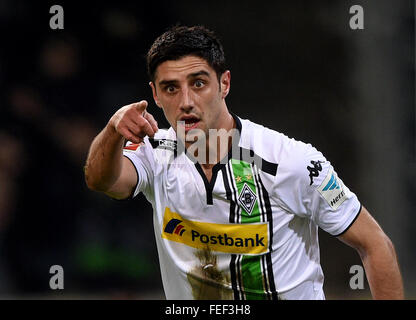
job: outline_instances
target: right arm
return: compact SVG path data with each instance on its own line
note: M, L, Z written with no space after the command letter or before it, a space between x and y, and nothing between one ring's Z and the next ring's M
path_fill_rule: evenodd
M103 192L113 198L118 199L125 199L131 195L138 179L134 166L122 153L125 140L131 141L134 143L139 143L143 142L143 138L147 135L152 137L158 129L157 124L152 115L146 112L147 102L143 101L125 106L118 110L111 118L106 126L92 142L84 169L86 184L91 190Z

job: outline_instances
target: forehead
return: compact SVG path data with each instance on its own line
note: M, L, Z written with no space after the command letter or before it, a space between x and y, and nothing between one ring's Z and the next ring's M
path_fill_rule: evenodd
M199 57L193 56L186 56L177 60L169 60L165 61L158 66L156 70L155 77L155 82L159 82L165 80L180 80L181 78L185 78L190 74L201 71L205 71L211 75L216 72L209 66L206 60Z

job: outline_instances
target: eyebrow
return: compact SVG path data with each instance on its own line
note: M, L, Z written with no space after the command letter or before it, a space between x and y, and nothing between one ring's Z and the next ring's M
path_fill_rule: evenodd
M205 76L209 77L210 76L209 72L205 71L206 70L203 70L187 75L187 79L195 78L199 76ZM159 82L159 86L165 86L177 83L179 81L177 80L162 80Z
M203 70L193 73L189 74L187 77L187 79L192 78L194 78L202 75L205 76L209 77L210 75L207 71Z

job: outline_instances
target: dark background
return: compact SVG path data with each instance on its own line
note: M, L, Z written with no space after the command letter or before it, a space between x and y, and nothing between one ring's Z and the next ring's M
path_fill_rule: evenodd
M170 26L177 23L188 25L201 24L213 29L222 40L232 77L232 88L226 103L233 112L315 146L329 159L342 179L373 215L395 244L404 279L407 298L414 299L416 294L416 259L414 245L416 238L415 55L414 1L146 1L102 3L98 2L37 2L26 0L0 0L0 298L107 298L164 299L152 224L152 209L142 195L130 202L119 202L88 190L84 184L83 167L90 143L119 107L143 99L150 101L149 111L155 115L160 127L168 127L163 114L154 104L146 74L144 57L153 40ZM350 267L361 262L356 252L320 230L321 260L325 275L325 292L328 299L366 299L371 297L367 282L363 291L349 288ZM65 270L65 289L54 291L49 288L49 267L58 264ZM49 8L56 3L64 8L64 30L51 30ZM349 8L357 3L364 8L364 30L351 30Z

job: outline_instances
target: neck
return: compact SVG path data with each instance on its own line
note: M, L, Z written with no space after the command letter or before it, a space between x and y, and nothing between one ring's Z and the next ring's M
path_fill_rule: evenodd
M237 124L225 105L217 116L215 127L207 128L205 132L200 131L200 134L194 135L195 134L189 135L184 132L177 132L177 136L178 140L184 141L184 146L189 157L193 158L193 161L197 161L204 169L210 169L226 157L233 145L233 140L239 138L239 134L236 133Z
M220 119L223 119L222 124L219 128L208 133L206 144L206 161L200 165L206 169L212 168L215 164L219 162L226 157L232 147L232 143L235 138L235 134L233 129L237 128L236 127L236 123L234 119L231 114L227 110L226 114Z

